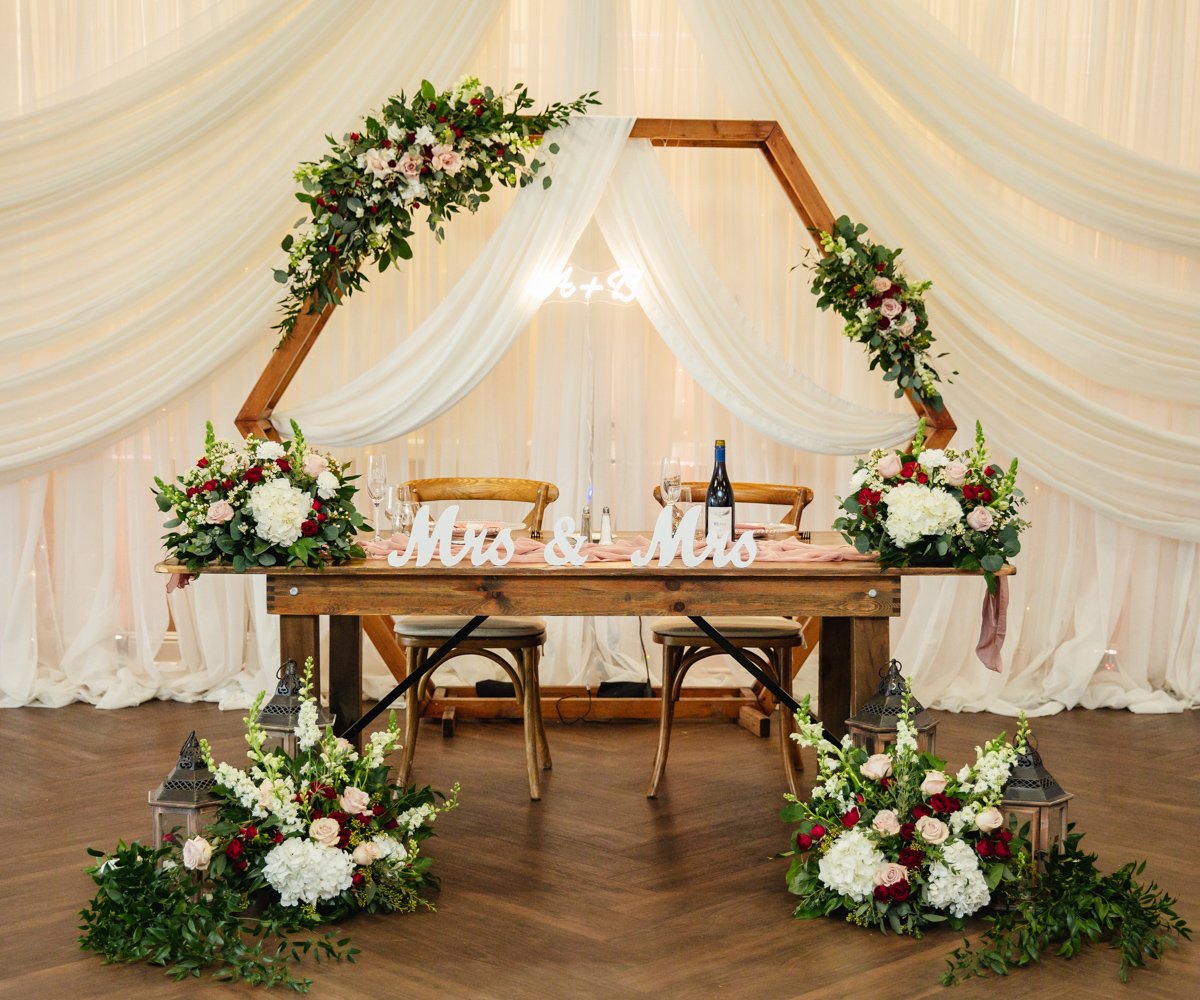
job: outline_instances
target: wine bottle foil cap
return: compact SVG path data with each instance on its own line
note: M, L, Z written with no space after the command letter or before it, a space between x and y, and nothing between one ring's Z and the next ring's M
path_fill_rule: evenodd
M718 439L714 442L716 446L725 447L725 439Z

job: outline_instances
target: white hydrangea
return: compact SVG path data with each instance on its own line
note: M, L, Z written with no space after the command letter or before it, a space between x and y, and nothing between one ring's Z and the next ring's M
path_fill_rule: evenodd
M952 915L960 918L970 915L990 901L990 895L985 878L979 866L973 849L963 840L951 840L942 850L943 860L931 862L928 871L928 881L922 892L923 902L937 909L948 909Z
M833 891L857 901L861 901L871 896L874 889L874 873L886 860L884 855L868 836L858 829L852 829L840 835L817 865L820 881Z
M967 804L951 815L949 825L952 833L956 835L960 834L964 829L969 828L974 829L977 812L976 807L972 804Z
M931 470L938 467L946 465L949 460L944 450L940 449L926 449L917 458L918 463L927 470Z
M924 537L941 535L962 520L963 512L957 500L946 490L909 482L893 488L882 498L888 509L885 528L888 534L899 547L905 547Z
M264 540L283 547L291 546L301 535L301 526L311 506L311 501L306 493L294 487L284 478L275 478L258 484L249 492L248 505L255 522L255 533Z
M316 479L316 483L318 496L322 499L331 499L335 494L340 485L337 476L329 470L325 470L318 475Z
M355 864L350 854L336 848L322 847L308 838L294 837L286 839L271 850L266 857L263 873L268 883L279 893L283 906L294 906L301 902L312 904L334 897L351 886Z
M256 448L255 455L258 459L266 461L272 461L284 457L285 451L284 447L280 443L273 441L263 441Z

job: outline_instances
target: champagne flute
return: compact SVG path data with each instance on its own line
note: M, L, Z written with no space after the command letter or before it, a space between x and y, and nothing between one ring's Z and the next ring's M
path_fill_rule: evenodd
M367 491L374 509L374 543L381 543L381 536L379 528L379 512L386 488L387 482L387 465L385 455L368 455Z
M386 488L385 497L383 503L383 509L388 521L389 527L393 532L397 530L397 524L399 516L399 502L397 494L399 487L390 483Z
M672 457L662 458L660 482L662 494L665 505L671 509L672 524L675 524L676 506L679 500L682 484L680 459Z
M396 486L396 503L397 509L395 519L395 529L405 534L411 534L417 506L411 487L407 485Z

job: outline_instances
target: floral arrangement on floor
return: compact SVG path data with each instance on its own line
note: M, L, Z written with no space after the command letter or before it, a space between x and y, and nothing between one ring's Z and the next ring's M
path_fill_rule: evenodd
M567 103L555 103L534 114L521 114L535 104L523 85L501 94L471 76L439 94L427 80L410 99L401 93L339 140L327 135L330 151L318 162L304 162L294 174L303 189L295 195L311 212L296 223L298 234L286 236L281 245L288 254L287 267L275 270L275 280L287 286L279 328L283 339L290 335L306 300L312 313L363 287L365 261L372 261L382 273L393 261L410 259L415 213L426 208L428 226L441 240L446 222L463 209L474 213L488 198L493 185L524 186L535 180L546 163L529 154L540 145L542 134L599 103L593 91ZM550 187L550 175L542 174L543 187ZM557 153L557 145L550 143L547 151Z
M249 436L241 447L215 437L212 424L208 422L204 455L171 485L156 477L155 498L160 511L173 513L163 540L173 559L194 572L211 563L228 563L239 573L253 567L278 565L319 567L327 562L340 563L365 555L353 539L358 530L369 528L352 503L356 490L344 466L327 454L309 448L298 426L292 422L293 439L281 443Z
M961 928L966 918L988 905L997 886L1018 876L1013 860L1019 847L999 808L1013 762L1024 747L1028 729L1023 716L1014 745L1001 734L977 750L976 760L952 775L945 770L945 762L917 748L910 693L906 687L894 745L887 754L869 755L846 737L839 746L826 739L822 727L810 717L807 696L796 714L797 728L791 738L817 751L819 770L809 802L790 797L780 816L786 822L799 824L792 833L787 888L802 899L794 912L798 918L813 918L843 913L849 922L919 937L926 926L943 922Z
M203 834L180 843L172 834L162 846L120 845L112 854L88 870L100 890L83 915L81 945L114 961L147 961L165 966L176 979L215 965L214 976L301 989L309 984L290 975L287 962L313 950L312 940L293 940L322 925L359 913L412 912L419 907L434 908L420 893L438 884L419 848L437 815L457 807L457 784L448 798L427 788L407 790L394 782L386 758L400 743L394 712L387 730L373 733L361 757L348 742L318 728L316 700L310 693L312 658L306 664L295 756L264 748L265 734L255 721L265 693L261 693L246 718L249 769L214 762L208 742L200 742L221 802L215 822ZM315 955L353 960L347 939L319 938Z
M883 247L866 238L867 226L851 222L844 214L835 221L832 232L820 231L818 237L825 255L813 264L812 292L818 296L817 306L824 310L831 308L847 321L843 331L850 340L864 344L870 356L870 369L880 368L886 381L897 382L896 397L908 392L936 412L944 408L937 384L941 379L929 360L934 338L930 331L923 296L931 282L910 283L897 262L902 250Z
M844 513L832 525L860 552L879 552L879 562L884 566L943 565L971 571L982 570L990 593L996 592L998 571L1020 551L1019 535L1029 524L1019 517L1019 508L1027 501L1016 487L1018 460L1014 458L1006 472L990 462L982 428L977 422L974 448L965 450L924 448L924 420L907 451L877 449L858 461L850 479L851 494L838 500Z

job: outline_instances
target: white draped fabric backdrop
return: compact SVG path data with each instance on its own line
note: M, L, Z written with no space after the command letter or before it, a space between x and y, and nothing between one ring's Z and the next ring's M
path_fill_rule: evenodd
M945 394L964 436L981 417L997 457L1022 456L1032 522L1014 582L1005 672L992 676L972 657L981 583L909 580L892 641L924 701L955 710L1112 706L1171 712L1200 702L1200 516L1200 339L1199 12L1184 0L1123 5L889 0L870 6L740 0L456 0L437 5L343 2L334 21L321 1L186 0L161 7L115 0L17 0L0 14L5 49L0 78L0 248L8 314L0 339L0 500L9 528L0 544L0 703L130 705L154 696L244 704L277 667L277 642L259 581L210 577L172 596L173 642L157 561L161 528L147 485L195 460L209 417L223 434L273 346L278 242L297 215L289 171L386 96L428 78L443 86L469 71L494 84L525 83L546 102L598 88L605 115L779 119L832 208L868 223L878 241L905 247L909 272L933 280L930 315L953 380ZM659 456L681 455L689 477L706 478L713 437L728 438L734 478L811 484L817 495L805 526L828 527L857 446L903 439L912 417L813 303L801 265L812 243L761 158L744 150L657 150L620 140L618 119L586 126L611 155L580 181L590 204L507 196L450 226L443 246L421 235L403 272L379 277L336 313L280 407L346 458L386 453L395 479L424 475L524 475L556 481L563 495L551 514L577 513L589 482L623 527L649 524ZM573 619L555 623L544 668L548 683L637 676L644 668L636 621ZM567 257L584 272L634 265L648 271L639 306L558 304L525 294ZM1120 676L1095 673L1104 648L1118 649Z

